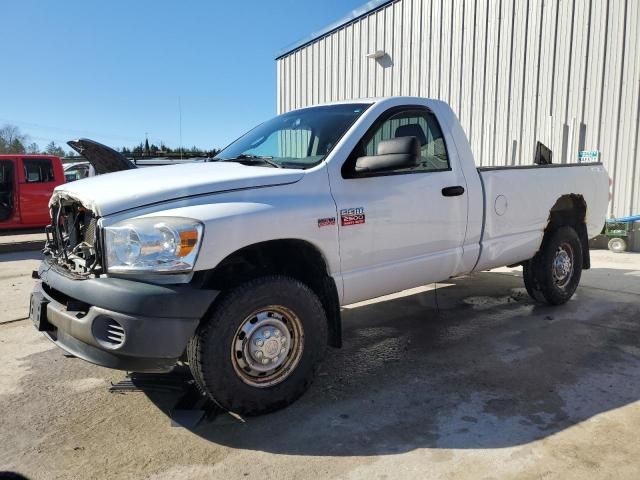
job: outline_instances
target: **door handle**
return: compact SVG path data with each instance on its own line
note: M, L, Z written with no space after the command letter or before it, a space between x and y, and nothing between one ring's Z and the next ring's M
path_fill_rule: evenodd
M442 195L446 197L458 196L463 195L465 191L464 187L460 186L449 186L451 187L446 187L442 189Z

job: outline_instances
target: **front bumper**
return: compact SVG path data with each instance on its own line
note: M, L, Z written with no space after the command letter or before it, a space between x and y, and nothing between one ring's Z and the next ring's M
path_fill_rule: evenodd
M40 299L43 309L44 322L41 328L47 337L67 352L92 363L115 369L135 371L169 371L183 353L200 320L204 315L219 292L197 288L191 285L157 285L137 281L115 278L78 279L70 276L58 268L50 260L44 260L38 271L40 279L35 286L31 297Z

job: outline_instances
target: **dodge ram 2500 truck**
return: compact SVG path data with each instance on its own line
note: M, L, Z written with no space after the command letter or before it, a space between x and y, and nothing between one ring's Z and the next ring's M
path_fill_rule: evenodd
M396 97L317 106L285 113L256 127L222 151L214 162L128 170L81 180L57 187L50 202L52 219L45 254L31 300L31 317L38 329L67 352L101 366L138 371L168 371L180 360L187 361L202 392L223 408L242 414L258 414L281 408L297 399L308 387L328 345L341 346L341 306L429 283L505 265L523 264L525 285L533 299L555 305L569 301L576 289L583 269L589 268L588 239L598 234L603 226L608 200L608 176L601 163L477 168L467 139L452 109L443 102L419 98Z

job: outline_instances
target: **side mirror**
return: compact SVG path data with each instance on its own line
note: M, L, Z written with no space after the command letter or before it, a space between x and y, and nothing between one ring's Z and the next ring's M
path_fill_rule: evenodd
M408 168L416 166L420 155L420 141L414 136L407 136L381 141L378 146L376 156L367 156L361 157L356 160L355 169L356 173L361 173L380 172L393 170L401 168Z

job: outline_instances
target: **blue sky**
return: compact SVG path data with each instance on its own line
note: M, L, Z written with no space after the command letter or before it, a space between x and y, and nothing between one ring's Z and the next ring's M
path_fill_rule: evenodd
M0 82L0 125L10 123L18 126L42 147L51 140L61 144L72 138L88 137L115 147L136 145L148 131L150 142L162 141L175 148L179 143L178 97L181 99L183 142L185 146L197 145L202 148L222 147L252 126L276 114L276 87L275 56L281 49L337 20L365 2L361 0L321 0L137 1L111 0L107 2L71 0L57 1L6 0L2 2L2 21L0 25L0 44L3 48Z

